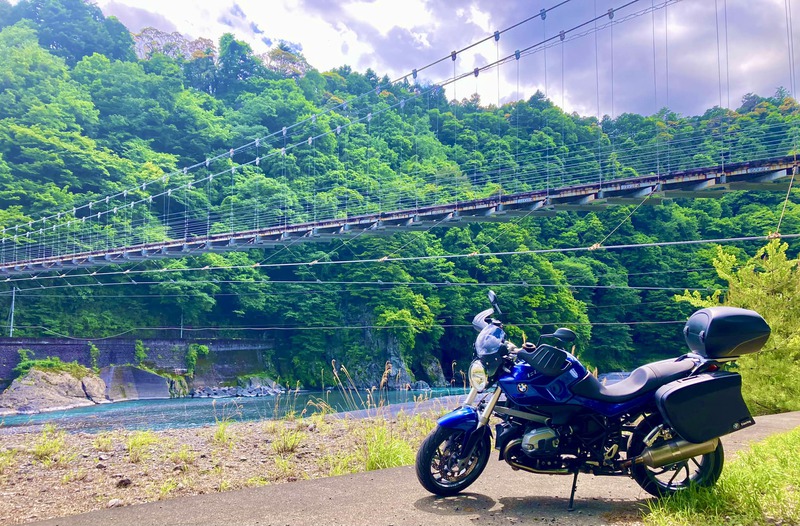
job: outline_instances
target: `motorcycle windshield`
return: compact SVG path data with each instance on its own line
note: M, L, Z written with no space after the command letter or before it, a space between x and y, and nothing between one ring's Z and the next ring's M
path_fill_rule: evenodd
M502 328L498 326L489 324L482 329L475 342L475 349L478 357L483 358L492 356L498 353L505 339L505 334Z
M479 332L488 326L489 322L487 321L494 312L494 308L490 308L483 311L477 314L473 319L472 324L475 329Z

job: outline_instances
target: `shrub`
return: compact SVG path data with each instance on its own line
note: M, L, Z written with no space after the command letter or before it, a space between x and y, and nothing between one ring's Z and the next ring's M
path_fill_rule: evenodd
M59 357L47 357L43 359L32 359L32 351L25 349L19 349L20 362L13 370L14 378L26 375L31 369L35 369L47 372L66 372L79 380L84 377L92 373L89 369L79 364L75 361L71 362L63 362Z
M135 343L134 358L137 365L141 365L147 358L148 348L144 346L142 340L136 340Z
M203 357L207 356L209 353L209 349L206 345L196 344L190 344L187 349L185 360L187 368L187 374L193 377L196 366L198 356Z
M100 351L92 342L88 342L89 349L91 366L93 370L98 371L98 362Z

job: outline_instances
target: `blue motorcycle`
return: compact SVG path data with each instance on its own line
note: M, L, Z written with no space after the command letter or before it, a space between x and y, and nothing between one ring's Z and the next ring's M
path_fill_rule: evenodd
M755 424L741 396L741 375L723 370L723 365L745 354L759 352L771 334L767 322L754 311L730 307L705 308L692 314L683 330L690 352L679 357L642 365L620 382L605 386L569 352L576 333L563 327L542 336L535 345L529 342L519 347L508 341L501 322L491 316L501 314L494 291L488 292L492 307L476 315L472 323L479 334L475 343L476 357L469 367L470 392L460 407L439 419L437 427L423 442L416 456L416 471L419 481L429 492L443 496L455 495L471 485L485 469L493 446L490 419L494 421L494 448L513 469L542 474L574 475L568 509L572 510L579 473L632 477L643 489L655 496L665 496L694 485L707 486L715 484L723 468L724 452L719 437Z

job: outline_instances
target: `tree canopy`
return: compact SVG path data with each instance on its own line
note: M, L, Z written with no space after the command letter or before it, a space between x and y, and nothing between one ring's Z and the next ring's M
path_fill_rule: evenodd
M0 224L4 246L14 243L14 227L53 212L64 212L91 199L152 183L158 190L187 179L175 170L304 121L293 133L319 137L310 148L285 151L278 162L247 165L219 181L184 191L169 202L171 214L183 216L182 226L160 224L159 215L168 203L156 198L148 211L116 217L116 229L97 224L96 242L113 245L115 231L145 229L148 239L181 238L190 224L203 233L226 231L234 221L231 211L241 206L267 221L312 221L316 210L333 209L355 214L402 208L412 201L432 203L529 190L536 180L555 188L577 173L610 179L796 153L800 135L800 106L782 90L768 98L748 93L737 110L714 108L698 116L681 116L667 109L650 116L628 114L600 119L565 113L542 94L500 106L484 105L477 96L448 101L443 88L394 83L370 70L360 73L345 65L324 73L312 68L296 47L284 44L262 57L230 33L216 43L148 29L132 37L119 22L83 0L0 0ZM214 327L213 336L262 338L274 344L269 359L284 379L319 386L332 358L354 370L382 360L387 348L401 353L414 378L429 380L425 364L438 359L449 379L465 368L472 354L471 316L485 307L487 284L496 287L514 338L532 339L561 325L575 329L580 357L601 370L630 369L647 361L684 352L680 328L693 306L673 299L676 290L722 288L734 274L714 272L714 261L728 261L706 245L581 253L528 254L308 267L253 268L254 263L465 254L592 246L611 234L608 243L629 244L768 234L776 229L784 195L736 191L712 198L666 200L636 209L632 205L523 218L500 224L482 223L317 244L306 244L138 264L149 272L134 284L124 276L109 277L101 288L91 276L76 276L63 288L31 287L17 294L15 334L99 337L133 331L132 338L168 334L143 327ZM782 222L785 232L798 230L800 215L793 192ZM741 261L760 248L751 242L730 250ZM768 258L795 257L792 245L780 252L758 252ZM280 152L284 143L263 144L263 155ZM510 175L501 184L491 179L501 168ZM731 283L730 302L740 297ZM227 270L196 272L205 267Z

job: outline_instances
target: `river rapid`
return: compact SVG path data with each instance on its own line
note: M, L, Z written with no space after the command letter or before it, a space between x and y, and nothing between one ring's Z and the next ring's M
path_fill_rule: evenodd
M464 389L436 389L428 391L395 391L367 394L354 391L292 392L276 396L243 398L185 398L127 401L28 415L16 415L0 418L0 434L34 432L51 423L64 431L94 433L121 429L132 430L148 429L156 430L197 427L215 424L220 421L249 421L282 418L290 414L297 416L309 416L318 411L353 412L357 416L366 416L372 409L396 406L413 410L414 406L427 400L466 393Z

